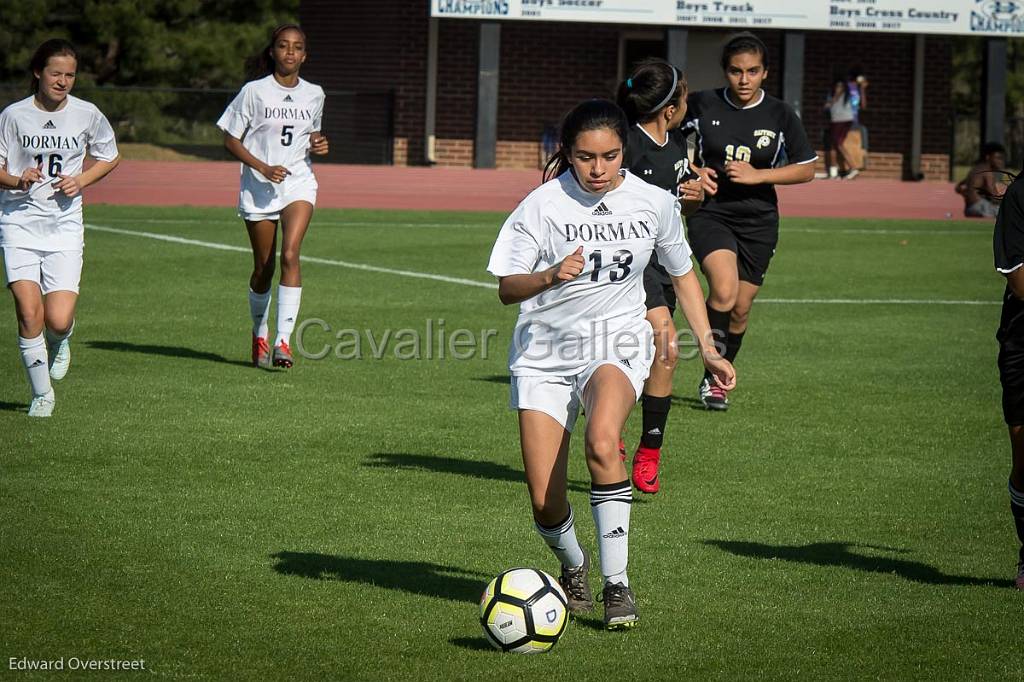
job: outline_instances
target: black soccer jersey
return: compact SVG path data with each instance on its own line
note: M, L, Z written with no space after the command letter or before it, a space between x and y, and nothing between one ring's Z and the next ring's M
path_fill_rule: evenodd
M1024 266L1024 181L1017 179L1008 188L1002 201L995 223L993 244L995 268L1001 273L1008 274ZM1007 284L1004 294L1000 325L996 336L1001 342L1013 338L1020 340L1024 339L1024 301L1016 297Z
M635 175L646 182L652 184L668 191L678 198L678 185L683 182L700 178L691 168L687 154L686 140L679 129L669 131L665 144L658 144L638 123L630 129L627 137L624 160L624 165Z
M796 113L787 103L763 93L758 103L740 109L729 100L727 88L695 92L689 95L685 130L697 132L697 163L713 169L717 172L718 193L708 197L702 210L729 215L736 219L777 213L777 195L773 184L743 185L731 182L725 172L725 164L730 160L748 161L754 168L765 169L781 166L784 157L787 163L812 163L817 156Z

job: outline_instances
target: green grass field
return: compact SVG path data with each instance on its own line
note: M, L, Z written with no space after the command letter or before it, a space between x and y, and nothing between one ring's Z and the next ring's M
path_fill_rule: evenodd
M491 575L517 564L558 572L553 558L532 528L514 414L507 410L505 353L516 311L500 305L492 289L320 263L305 264L302 318L322 318L334 330L423 329L428 318L454 329L497 329L485 359L373 359L364 334L363 360L302 360L289 372L248 368L247 254L117 233L90 230L71 368L51 420L27 418L28 387L16 348L13 306L8 295L0 300L7 335L0 347L0 548L0 677L14 677L9 659L144 659L147 672L162 678L391 680L448 679L1023 679L1019 625L1024 597L1010 588L1017 555L1006 491L1010 452L1001 418L994 341L1003 284L992 269L990 230L980 223L787 219L777 256L737 364L740 384L727 415L696 410L697 361L684 362L677 379L660 495L638 499L633 509L630 574L643 619L634 631L608 634L594 617L572 622L555 650L541 657L503 655L490 649L477 622L477 598ZM484 267L502 215L318 210L303 249L306 256L490 282ZM160 209L90 206L87 224L247 247L245 232L231 209ZM571 496L583 545L596 549L587 499L588 477L578 436L571 461ZM986 304L775 302L780 299L982 301ZM627 426L630 447L639 436L639 410ZM315 331L318 348L330 335Z

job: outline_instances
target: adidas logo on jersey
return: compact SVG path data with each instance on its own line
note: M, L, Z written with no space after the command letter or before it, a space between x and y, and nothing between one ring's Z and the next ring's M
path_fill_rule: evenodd
M286 102L292 102L294 101L291 97L290 95L286 95L283 101Z
M601 201L592 213L592 215L599 216L605 216L612 215L612 213L607 207L603 201Z
M626 537L627 534L621 526L619 526L614 530L608 533L603 535L603 538L610 539L618 539Z
M720 121L718 120L712 120L712 125L715 126L720 126Z
M642 174L646 176L653 175L653 169L644 169Z
M54 130L57 128L56 127L52 121L53 120L48 120L43 126L44 131L45 130Z

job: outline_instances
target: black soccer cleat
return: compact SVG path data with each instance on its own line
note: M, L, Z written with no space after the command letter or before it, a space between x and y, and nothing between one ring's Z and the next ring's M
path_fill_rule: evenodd
M630 628L635 626L639 619L634 595L630 588L620 583L606 583L601 596L604 603L604 624L607 630Z
M576 568L570 568L563 566L558 581L567 596L567 608L572 615L577 615L592 610L594 605L588 579L590 566L589 554L583 549L584 560L583 564Z

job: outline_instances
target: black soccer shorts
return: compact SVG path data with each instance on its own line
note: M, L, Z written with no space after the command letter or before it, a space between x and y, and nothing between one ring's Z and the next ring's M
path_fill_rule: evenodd
M734 252L737 257L739 279L758 286L762 285L779 239L779 226L777 214L771 214L758 219L734 219L700 210L687 219L687 238L696 258L702 265L705 258L714 251L724 249Z
M670 275L657 260L656 254L652 254L651 261L645 269L643 274L643 278L646 297L646 309L650 310L662 306L669 308L670 315L674 315L677 301L674 289Z
M1005 422L1011 426L1017 426L1024 425L1024 339L1011 338L1003 340L1000 344L998 359L998 367L1002 392L1002 407Z

